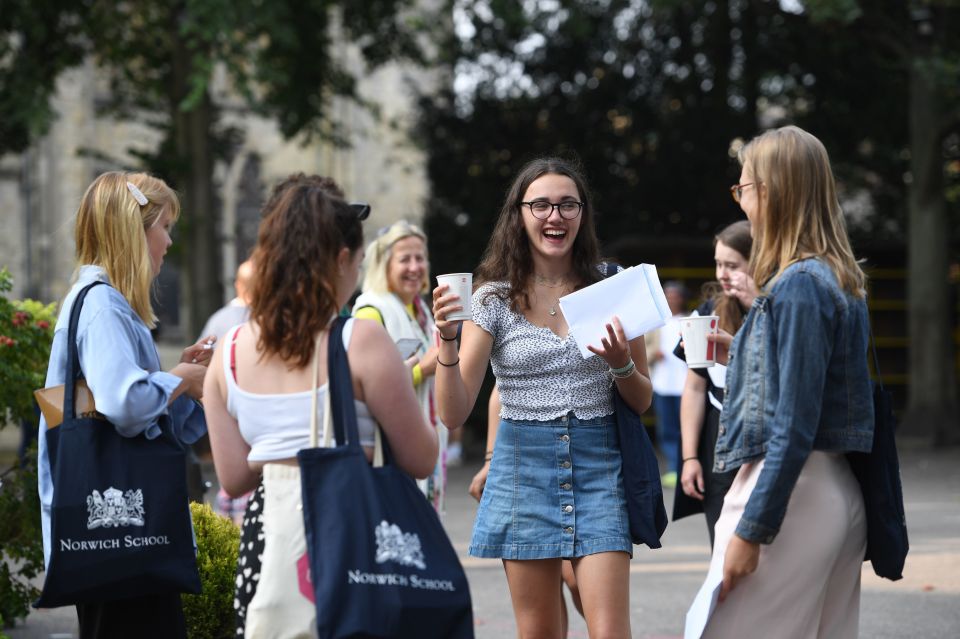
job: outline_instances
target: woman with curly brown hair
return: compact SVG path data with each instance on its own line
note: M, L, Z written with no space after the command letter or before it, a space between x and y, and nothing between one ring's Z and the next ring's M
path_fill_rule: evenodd
M205 384L207 417L218 480L230 495L242 494L262 484L262 565L245 566L257 588L246 612L245 637L314 636L316 632L314 603L296 585L304 575L306 548L300 500L300 483L296 452L311 445L309 429L313 397L314 352L318 341L317 361L326 362L328 327L356 288L363 251L362 223L356 209L334 196L315 179L299 175L279 185L265 207L253 260L256 266L249 321L229 331L214 358ZM399 466L414 477L423 478L432 472L437 453L437 433L425 422L409 381L409 373L386 331L373 321L349 320L342 333L350 367L362 445L371 455L375 428L382 427ZM320 394L327 392L326 366L319 366Z

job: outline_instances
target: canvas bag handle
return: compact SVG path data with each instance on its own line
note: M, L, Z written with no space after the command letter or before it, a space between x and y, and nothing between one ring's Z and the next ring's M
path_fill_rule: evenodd
M322 332L317 335L315 342L312 382L313 391L311 404L310 443L311 447L318 447L319 434L317 426L317 416L319 384L320 351L324 333ZM327 448L331 447L333 431L331 396L329 384L329 378L332 373L328 368L328 388L324 398L323 447ZM382 467L384 461L381 430L378 424L375 429L375 435L373 467ZM343 332L337 331L336 337L341 338ZM329 334L334 337L332 330Z
M76 381L81 373L77 343L77 336L80 313L86 296L93 287L105 283L99 280L86 286L78 292L71 309L68 328L67 365L63 405L63 421L75 419L75 403Z

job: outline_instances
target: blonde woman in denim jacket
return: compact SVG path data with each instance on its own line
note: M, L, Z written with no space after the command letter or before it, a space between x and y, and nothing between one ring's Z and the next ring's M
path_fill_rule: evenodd
M751 223L754 240L750 271L763 288L736 337L722 336L717 341L730 346L725 401L720 421L714 470L739 469L718 520L711 569L722 569L723 579L719 603L705 630L704 637L856 638L858 631L861 566L867 542L862 494L843 453L871 450L874 420L867 360L869 327L865 293L865 277L853 257L826 150L817 137L791 126L765 132L740 150L742 170L739 183L730 189Z

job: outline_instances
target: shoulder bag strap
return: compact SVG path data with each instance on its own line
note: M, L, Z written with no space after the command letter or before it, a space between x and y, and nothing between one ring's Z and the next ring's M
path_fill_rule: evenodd
M315 341L314 358L314 363L312 377L312 387L313 391L312 395L310 423L310 444L311 448L316 448L318 444L317 417L318 402L319 358L321 342L323 332L317 334ZM324 427L326 440L327 428L327 416L329 413L329 404L325 405L325 414Z
M342 336L346 318L337 318L331 327L328 340L328 373L327 392L324 399L324 447L331 447L333 432L336 431L338 445L360 446L355 406L353 402L352 380ZM311 415L311 446L316 447L318 442L317 415L319 384L319 354L323 333L319 333L316 341L314 357L312 411ZM376 426L373 467L384 466L384 449L380 427ZM335 394L338 400L336 409L338 418L334 420L333 398ZM344 379L349 386L343 387ZM343 442L346 434L348 442ZM338 371L343 377L337 376Z
M873 361L878 385L881 391L884 389L883 386L882 377L879 366L879 362L877 353L875 340L872 329L872 322L868 320L868 327Z
M79 318L85 297L92 288L105 283L100 281L96 281L86 286L78 292L71 309L68 330L68 342L67 365L64 394L63 415L64 421L75 419L75 398L76 380L82 373L79 363L79 355L77 343L77 338Z

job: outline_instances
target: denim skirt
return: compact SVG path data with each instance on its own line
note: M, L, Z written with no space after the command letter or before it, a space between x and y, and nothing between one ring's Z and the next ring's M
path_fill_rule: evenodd
M471 556L517 560L578 557L609 551L632 553L614 414L583 421L569 414L552 421L529 421L501 420L487 480L480 503L469 550Z

